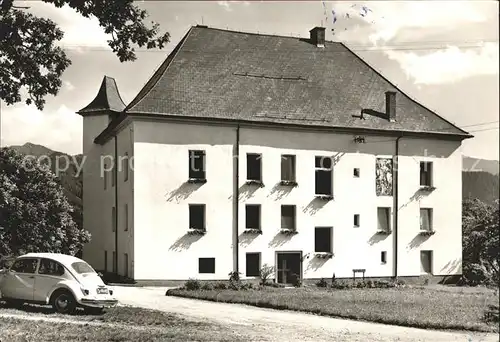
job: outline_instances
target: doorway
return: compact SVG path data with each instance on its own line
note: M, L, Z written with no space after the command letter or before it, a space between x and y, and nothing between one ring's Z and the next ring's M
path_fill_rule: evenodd
M302 252L276 252L276 257L277 283L290 285L295 283L302 278Z

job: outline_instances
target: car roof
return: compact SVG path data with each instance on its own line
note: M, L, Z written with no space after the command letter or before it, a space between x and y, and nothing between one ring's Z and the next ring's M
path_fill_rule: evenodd
M59 253L28 253L18 257L21 258L45 258L53 260L59 262L63 264L69 265L75 262L80 262L84 261L80 259L73 256Z

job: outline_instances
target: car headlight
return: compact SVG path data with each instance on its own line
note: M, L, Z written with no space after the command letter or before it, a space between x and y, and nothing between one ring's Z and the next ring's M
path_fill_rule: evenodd
M89 294L89 290L82 288L81 289L81 290L84 296L90 295Z

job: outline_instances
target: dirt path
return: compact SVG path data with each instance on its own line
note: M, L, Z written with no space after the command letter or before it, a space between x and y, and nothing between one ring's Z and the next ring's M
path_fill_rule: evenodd
M212 321L228 325L228 329L244 335L255 341L360 341L422 341L443 342L462 341L460 342L499 341L498 334L487 334L464 332L448 332L428 330L346 320L317 316L303 313L257 308L249 306L233 304L217 303L165 296L166 288L151 288L117 287L116 292L122 304L164 311L178 314L201 320Z

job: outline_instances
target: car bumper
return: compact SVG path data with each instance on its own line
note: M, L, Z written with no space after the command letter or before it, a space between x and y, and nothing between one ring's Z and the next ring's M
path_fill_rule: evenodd
M114 307L118 304L118 300L116 299L99 299L87 298L83 298L81 299L80 300L80 304L83 306L92 307L105 308L109 308Z

